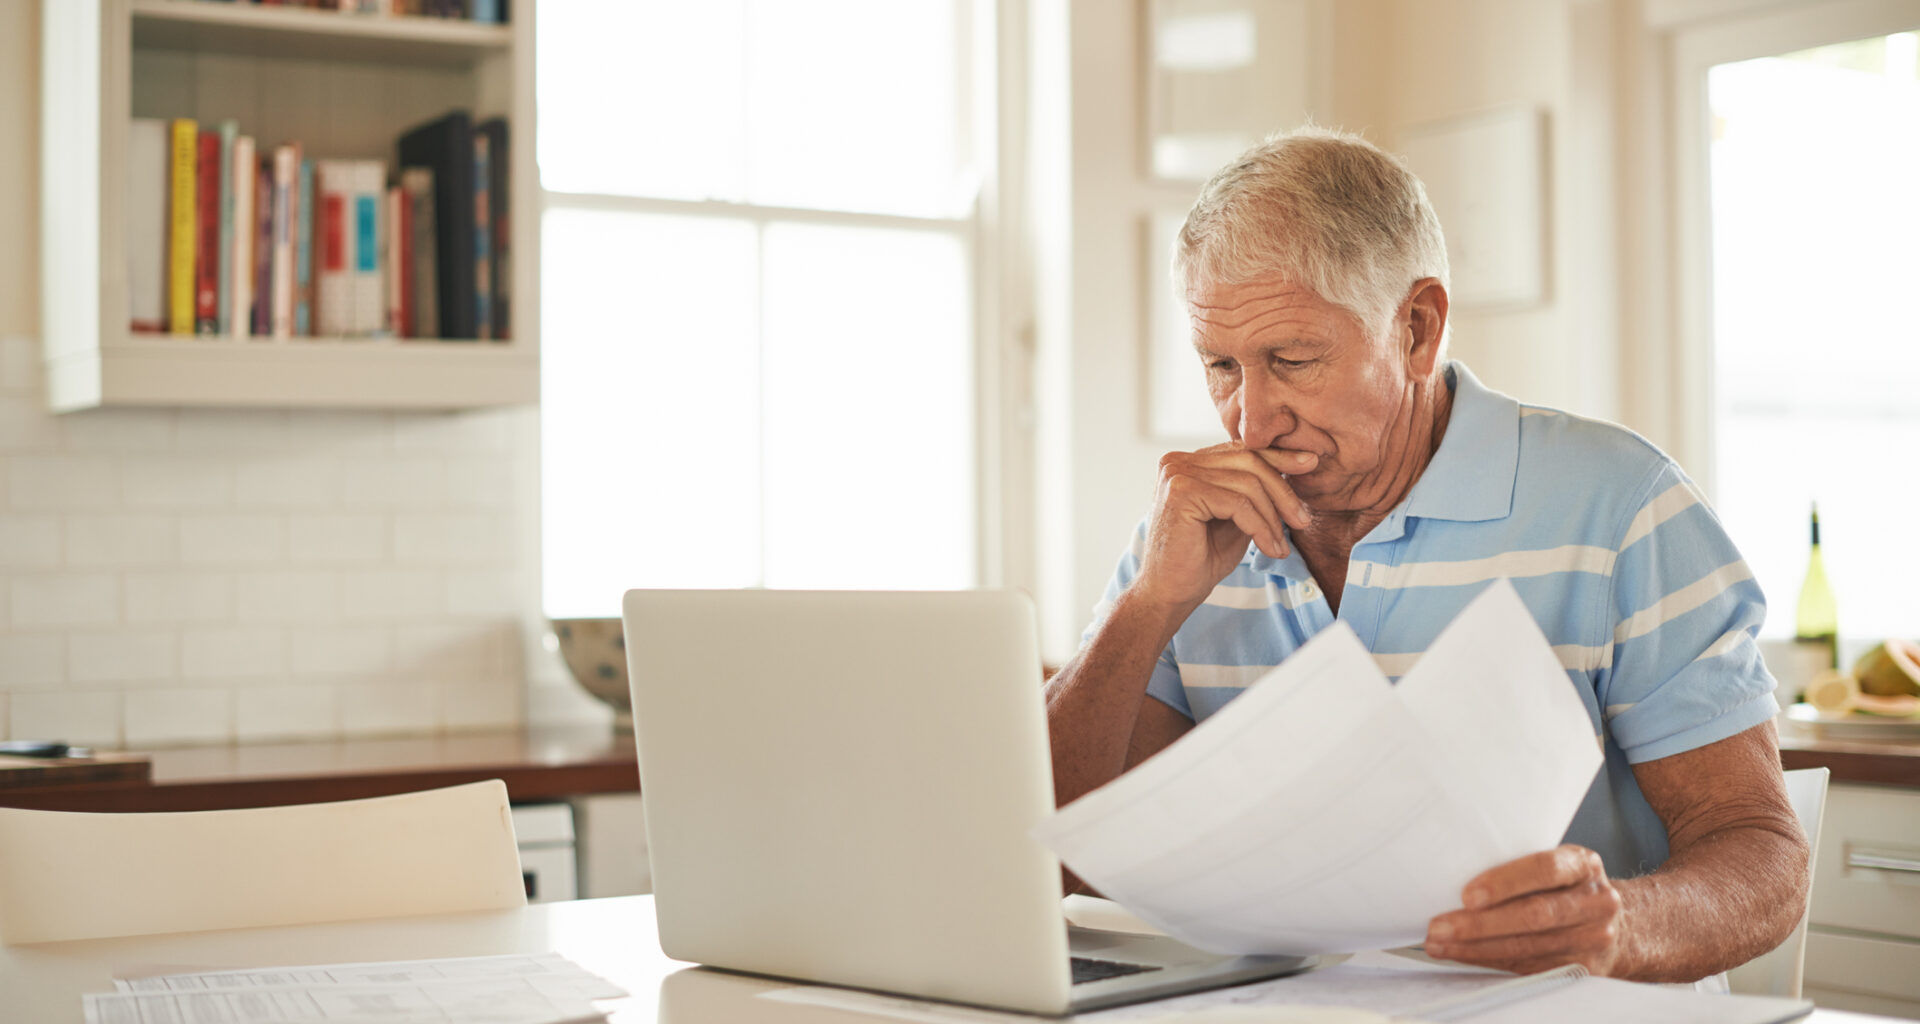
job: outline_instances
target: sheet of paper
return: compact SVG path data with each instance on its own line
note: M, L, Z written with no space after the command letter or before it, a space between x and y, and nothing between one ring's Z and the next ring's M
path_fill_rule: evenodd
M1168 749L1119 779L1062 809L1036 827L1035 834L1083 879L1145 921L1201 949L1236 954L1351 952L1417 943L1431 917L1458 906L1463 885L1488 867L1557 845L1603 759L1582 701L1510 583L1500 579L1467 606L1397 687L1390 685L1350 629L1337 622Z
M628 993L560 955L551 953L534 955L508 955L381 962L360 962L190 973L115 979L116 991L143 993L295 986L410 984L449 981L527 980L546 990L577 992L586 999L622 997Z
M533 1024L568 1024L605 1019L605 1013L583 999L544 993L525 980L368 985L297 985L185 992L91 993L83 997L87 1024L290 1024Z

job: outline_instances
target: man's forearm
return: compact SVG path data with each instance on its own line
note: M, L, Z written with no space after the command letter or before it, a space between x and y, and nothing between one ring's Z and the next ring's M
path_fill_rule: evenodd
M1641 981L1680 982L1696 980L1742 964L1780 944L1798 922L1804 910L1808 883L1808 849L1799 832L1782 829L1777 821L1767 820L1724 828L1695 841L1652 874L1615 883L1622 900L1626 948L1619 976Z
M1097 633L1082 653L1051 679L1045 689L1056 805L1063 805L1117 777L1125 769L1129 747L1156 660L1191 609L1167 609L1139 599L1124 591Z

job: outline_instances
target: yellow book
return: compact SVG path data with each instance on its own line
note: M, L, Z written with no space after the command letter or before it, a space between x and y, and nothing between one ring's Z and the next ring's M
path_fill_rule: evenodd
M168 253L168 321L171 334L192 336L195 332L196 245L198 209L196 183L198 136L197 121L190 119L174 119L172 123L170 173L171 178Z

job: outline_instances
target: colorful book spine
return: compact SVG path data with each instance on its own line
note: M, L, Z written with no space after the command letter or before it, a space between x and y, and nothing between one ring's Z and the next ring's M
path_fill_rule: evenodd
M353 311L356 334L364 336L386 335L388 329L386 296L381 266L385 169L381 162L364 160L354 162L353 223L355 242L352 280L354 289Z
M352 247L353 237L346 227L352 187L349 161L322 160L315 163L318 194L316 241L320 248L319 270L316 285L315 333L322 336L338 337L350 335L353 329L352 292L349 269L353 259Z
M511 219L509 177L511 159L506 119L495 117L478 125L475 131L488 137L490 177L488 187L489 195L491 307L494 340L505 340L511 336L510 294L512 285L510 230Z
M384 199L387 228L383 253L383 268L387 294L387 318L392 334L401 338L413 337L413 326L409 301L410 270L407 252L410 246L409 220L404 189L396 183L387 188Z
M408 200L411 238L411 312L415 337L440 338L440 326L437 314L439 293L436 269L437 238L435 228L435 204L433 171L424 167L409 167L402 170L401 179Z
M273 245L271 275L272 286L270 308L273 338L284 340L293 335L295 270L293 226L297 208L297 171L299 160L298 150L289 144L276 147L273 156L273 186L275 199L272 230Z
M129 178L128 283L129 327L136 332L163 333L168 330L168 304L166 270L169 255L168 202L171 168L169 148L169 125L162 119L134 118L131 123L129 137Z
M168 269L169 327L173 335L192 335L195 331L196 292L197 194L196 168L198 145L197 123L191 119L175 119L172 123L169 258Z
M297 185L298 195L298 211L295 221L295 296L294 333L299 336L313 335L312 310L314 291L313 261L315 209L318 204L314 186L314 165L312 160L303 158L300 162Z
M492 285L490 178L491 139L484 133L476 132L473 137L474 158L473 185L474 192L473 217L475 284L474 288L476 337L482 340L493 338L491 301Z
M232 269L234 193L232 172L234 146L238 137L237 123L231 119L221 122L219 129L221 143L219 161L219 226L217 268L217 314L216 333L223 336L231 333L231 309Z
M254 183L255 141L251 136L238 136L235 141L232 164L231 181L234 195L233 238L230 263L232 271L228 313L229 333L237 340L245 340L251 335L254 281L255 193Z
M252 314L252 334L258 338L269 337L272 329L271 312L273 242L272 229L275 202L270 160L260 162L255 168L256 195L255 278Z
M220 139L216 130L199 131L196 171L197 235L195 255L195 328L198 335L211 336L218 334L219 210L219 163Z

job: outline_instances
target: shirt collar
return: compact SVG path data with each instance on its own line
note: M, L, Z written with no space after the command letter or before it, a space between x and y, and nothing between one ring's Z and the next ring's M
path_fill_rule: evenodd
M1501 519L1511 514L1519 451L1519 404L1513 398L1484 387L1463 362L1449 361L1444 372L1454 397L1442 443L1407 496L1382 525L1399 537L1401 519L1416 517L1468 522ZM1246 562L1254 571L1301 581L1311 576L1296 550L1283 559L1270 558L1249 543ZM1391 537L1370 535L1370 539L1387 540Z

